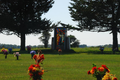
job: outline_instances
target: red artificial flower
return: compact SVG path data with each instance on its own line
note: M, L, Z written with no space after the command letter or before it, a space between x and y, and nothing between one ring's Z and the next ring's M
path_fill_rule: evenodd
M114 80L118 80L115 76L113 79Z
M90 69L87 73L87 74L91 74L90 71Z
M36 68L40 68L40 65L38 64L35 65Z
M30 77L30 78L34 75L32 73L29 73Z
M35 55L34 54L33 59L36 59L37 57L37 55Z
M38 75L43 75L44 74L44 70L40 71L42 72L38 72Z
M97 68L98 67L93 67L92 70L96 70Z
M95 74L93 73L96 71L92 70L90 72L91 74Z
M33 67L30 67L27 69L31 71Z
M44 54L40 54L42 55L38 55L36 60L38 61L36 61L38 65L41 61L45 59L44 56Z
M102 67L104 67L107 71L108 69L106 65L102 65Z
M35 72L36 70L35 66L34 68L33 66L32 72Z
M110 71L107 67L106 65L102 65L102 67L104 67L109 74Z
M42 59L46 59L44 57L44 54L41 54L40 58Z
M32 70L35 65L33 63L28 69L28 70Z
M104 70L104 67L100 67L97 69L101 72L105 71Z

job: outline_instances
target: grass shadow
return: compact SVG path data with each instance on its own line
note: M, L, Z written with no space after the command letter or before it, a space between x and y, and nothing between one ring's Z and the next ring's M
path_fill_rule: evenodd
M47 49L42 49L44 50L41 49L43 54L58 54L58 51L57 50ZM68 50L62 50L61 54L70 54L77 53L72 49ZM36 51L37 53L37 50Z
M58 51L57 50L47 49L41 49L42 53L45 54L58 54ZM64 50L63 49L62 54L70 54L77 53L72 49L68 50ZM26 51L13 51L10 53L7 54L13 54L15 52L19 52L21 54L30 54L30 52ZM37 54L37 52L39 50L35 50ZM3 52L0 52L0 54L3 54Z
M75 53L80 54L84 53L91 54L115 54L119 55L120 53L119 51L118 51L114 53L112 52L114 51L106 51L100 52L102 51L96 51L91 50L87 51L80 51Z
M69 50L63 50L61 54L80 54L84 53L89 54L113 54L113 51L109 50L105 50L102 52L97 48L72 48ZM56 54L54 55L59 54L57 50L53 50L49 48L50 49L46 48L44 48L39 50L42 50L43 55L44 54ZM10 53L8 54L13 54L15 52L20 52L20 54L31 54L27 51L13 51ZM114 53L118 55L120 54L120 51L116 52ZM36 51L37 54L38 49L34 50ZM0 54L3 54L1 51Z

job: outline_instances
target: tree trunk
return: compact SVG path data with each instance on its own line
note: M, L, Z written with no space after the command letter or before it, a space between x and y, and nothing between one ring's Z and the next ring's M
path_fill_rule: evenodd
M25 33L22 32L21 35L21 49L19 50L24 51L25 51Z
M45 44L45 48L49 47L48 46L48 41L46 40Z
M43 47L47 48L48 46L48 37L49 36L45 35L45 45L44 43L45 46Z
M113 34L113 43L112 50L114 51L118 51L118 42L117 33L117 29L114 29L112 30Z

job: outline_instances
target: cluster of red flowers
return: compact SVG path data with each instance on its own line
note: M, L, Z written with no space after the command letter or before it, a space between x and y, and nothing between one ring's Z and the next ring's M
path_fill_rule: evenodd
M108 79L108 74L107 73L109 73L110 71L107 67L106 65L102 65L101 67L97 68L95 64L92 69L87 72L87 74L92 74L93 75L93 77L96 77L97 78L97 77L101 77L102 78L102 80L117 80L117 78L115 76L112 76ZM112 78L110 79L110 78ZM106 74L107 74L107 75ZM106 76L107 76L107 77ZM104 77L104 78L103 78Z
M44 54L40 54L42 55L34 55L33 58L37 64L38 64L44 60L45 58L44 59Z
M41 78L44 73L44 69L40 68L40 65L38 64L32 64L28 69L28 71L31 79L33 76L33 80L38 80L36 79L43 80Z
M103 74L104 75L107 71L109 74L110 70L105 66L107 65L102 65L102 66L98 68L95 66L91 69L93 70L90 70L86 73L91 74L95 74L95 75ZM96 73L97 73L98 74L96 74Z
M40 54L42 53L41 51L39 55L39 52L38 55L34 55L33 58L35 60L36 64L32 64L28 69L28 71L31 79L32 77L33 79L34 80L44 80L42 79L41 79L43 74L44 74L44 70L41 66L40 68L39 62L40 64L45 58L44 59L44 54Z

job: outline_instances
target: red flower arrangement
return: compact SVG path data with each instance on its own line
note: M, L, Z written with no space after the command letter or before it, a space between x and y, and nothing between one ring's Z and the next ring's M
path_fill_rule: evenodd
M115 79L112 78L112 79L106 79L106 78L103 78L106 74L110 72L110 71L106 65L102 65L101 67L97 68L95 64L93 64L93 68L86 73L89 74L89 75L92 74L93 75L93 77L97 78L97 80L117 80L115 76ZM103 79L102 79L103 78Z
M44 59L44 54L37 54L39 55L34 55L33 58L35 60L36 64L42 63L42 62L45 58Z
M39 63L43 63L42 62L45 58L44 59L44 54L40 54L42 53L42 51L38 51L38 55L34 55L33 58L35 60L36 64L32 64L28 69L28 72L30 76L30 78L33 78L33 80L42 80L44 79L41 79L43 74L44 74L44 69L41 67L40 67Z
M28 68L28 72L30 76L30 78L33 78L33 80L43 80L41 79L43 74L44 74L44 69L39 66L41 65L37 64L33 64Z

